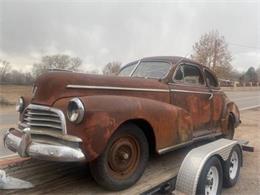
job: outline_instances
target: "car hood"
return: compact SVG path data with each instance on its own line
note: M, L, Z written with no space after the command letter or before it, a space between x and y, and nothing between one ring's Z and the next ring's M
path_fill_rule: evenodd
M119 95L134 96L153 99L168 102L170 97L164 93L168 91L168 85L155 79L134 78L114 76L95 75L79 73L69 72L49 72L42 75L36 80L35 85L35 93L33 94L32 103L37 104L47 105L51 105L55 103L58 99L68 97L77 97L95 95Z

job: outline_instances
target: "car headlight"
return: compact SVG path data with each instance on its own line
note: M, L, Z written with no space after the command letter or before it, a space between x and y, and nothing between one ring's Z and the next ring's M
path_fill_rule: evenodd
M85 109L84 111L84 106L80 99L78 98L74 98L70 100L68 105L67 112L67 116L69 120L69 121L77 123L79 123L83 120Z
M17 99L16 107L16 111L18 112L22 112L24 109L24 101L23 97L19 97L18 101Z

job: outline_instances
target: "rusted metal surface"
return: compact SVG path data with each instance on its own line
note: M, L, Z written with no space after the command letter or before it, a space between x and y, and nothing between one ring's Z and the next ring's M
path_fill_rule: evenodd
M79 73L63 72L52 72L44 74L38 78L35 84L37 88L31 101L26 100L26 105L31 104L35 104L47 106L59 109L66 115L68 103L73 97L79 97L85 108L85 114L82 122L78 124L70 122L66 116L67 134L80 138L82 141L79 146L86 156L88 161L96 159L104 150L112 134L117 130L119 126L127 122L133 122L140 127L151 127L148 129L142 129L152 136L148 144L153 144L156 152L168 148L174 148L174 146L192 142L194 138L216 133L225 134L228 130L227 126L228 118L231 112L235 120L239 120L239 112L235 104L229 101L219 87L209 88L207 84L199 86L178 84L173 82L172 78L179 64L184 63L194 64L199 67L202 74L205 69L212 72L205 67L188 59L179 57L149 57L141 60L154 61L164 61L170 63L172 67L166 76L160 80L150 79L109 76L91 75ZM23 112L20 119L23 120Z
M236 127L241 123L240 118L240 113L238 108L235 103L231 101L226 97L225 105L224 105L222 114L221 129L223 133L224 134L228 134L229 129L228 127L229 117L231 116L234 122L234 126Z
M34 98L32 99L32 103L36 104L51 105L58 99L66 97L78 97L96 95L115 95L113 94L130 96L143 97L144 93L143 91L135 91L107 90L92 89L88 90L84 89L69 89L65 86L70 85L77 85L100 86L122 87L135 88L144 88L163 89L168 90L168 85L159 81L150 79L149 80L140 78L130 79L132 78L122 77L105 76L97 75L89 75L80 73L58 72L50 72L39 77L39 79L35 82L38 88ZM152 99L165 102L169 102L169 97L163 93L145 92L145 96Z
M111 173L111 175L117 179L123 179L128 177L133 174L134 170L135 171L139 161L140 155L140 147L135 137L131 136L126 136L118 139L114 142L108 155L108 168Z
M192 126L191 117L183 110L174 106L169 106L169 104L156 101L149 99L124 96L101 95L99 96L90 96L81 98L87 109L85 117L82 123L78 124L71 123L67 121L69 134L83 138L82 148L83 146L89 160L95 159L104 149L109 139L119 126L128 121L141 120L150 124L153 130L155 136L156 146L158 150L165 147L191 139L191 133L188 135L184 135L185 132L189 133ZM56 102L54 106L61 109L65 107L64 111L66 111L66 105L70 98L65 98ZM178 132L179 129L183 132Z

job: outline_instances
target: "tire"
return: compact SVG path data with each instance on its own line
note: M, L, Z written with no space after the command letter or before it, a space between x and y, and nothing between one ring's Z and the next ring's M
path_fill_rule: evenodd
M200 175L199 180L197 187L196 194L202 195L221 194L222 189L223 177L223 172L220 160L217 157L213 156L207 161L202 170Z
M110 190L117 191L125 189L131 186L137 182L142 175L147 164L149 156L149 149L147 140L145 135L142 130L138 127L132 124L121 126L110 139L104 151L97 159L90 163L90 170L93 177L98 184L105 188Z
M233 117L231 115L229 116L228 127L228 133L224 135L224 138L232 140L233 139L235 130Z
M230 187L234 186L236 184L240 174L240 168L242 160L242 156L240 148L236 145L237 146L234 146L229 155L229 157L227 161L225 162L224 167L224 172L223 170L224 177L223 186L227 188Z

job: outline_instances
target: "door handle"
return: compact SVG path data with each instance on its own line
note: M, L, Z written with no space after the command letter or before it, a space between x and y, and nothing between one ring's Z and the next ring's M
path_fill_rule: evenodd
M209 99L210 100L213 98L214 94L212 93L211 92Z

